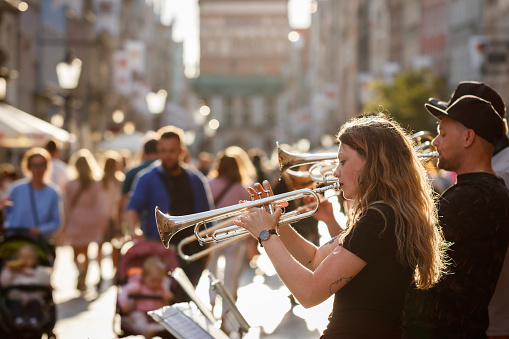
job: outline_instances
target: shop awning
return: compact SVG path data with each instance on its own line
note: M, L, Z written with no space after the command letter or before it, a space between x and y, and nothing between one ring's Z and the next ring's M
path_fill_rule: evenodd
M31 115L5 103L0 103L0 146L12 148L26 148L38 146L44 146L44 143L51 137L61 142L66 143L73 141L73 136L68 132L32 115Z
M95 145L95 149L102 151L113 150L120 151L126 149L130 151L134 154L137 154L143 151L143 147L145 138L145 133L139 132L135 132L130 134L121 134L116 136L111 139L101 141Z

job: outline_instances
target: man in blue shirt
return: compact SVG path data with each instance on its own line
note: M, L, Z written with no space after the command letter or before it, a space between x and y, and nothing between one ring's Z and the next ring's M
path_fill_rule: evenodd
M160 240L155 217L155 208L159 207L163 212L173 215L186 215L206 211L212 208L213 204L209 187L205 177L197 170L184 163L182 159L185 153L185 149L182 143L183 137L183 131L173 126L167 126L159 130L158 153L158 160L137 175L127 207L126 222L132 238L137 239ZM196 286L205 267L205 258L190 263L180 260L180 265L188 276L191 282ZM181 239L192 234L194 230L190 227L177 233L170 243L170 245L176 246ZM143 222L139 219L144 214Z

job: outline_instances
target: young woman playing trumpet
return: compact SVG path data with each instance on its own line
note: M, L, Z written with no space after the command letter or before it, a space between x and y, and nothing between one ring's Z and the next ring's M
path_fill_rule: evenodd
M347 230L319 248L299 236L290 225L277 226L282 207L277 206L273 214L268 213L262 208L251 208L248 213L238 217L234 223L248 230L263 246L281 279L302 306L312 307L335 295L334 305L329 324L321 338L401 338L401 317L406 291L413 281L421 288L429 288L440 278L446 269L445 254L446 245L436 221L436 211L432 197L432 190L425 171L410 140L400 126L395 122L383 117L361 117L352 120L344 125L337 136L340 144L338 154L339 163L333 175L338 179L344 198L351 201L350 206ZM268 181L248 188L248 192L258 198L273 195Z

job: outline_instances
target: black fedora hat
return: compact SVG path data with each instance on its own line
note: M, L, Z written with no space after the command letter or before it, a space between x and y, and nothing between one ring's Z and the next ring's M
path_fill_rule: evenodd
M458 121L470 129L474 130L476 134L493 144L504 134L504 124L502 118L494 108L491 103L481 98L471 95L464 95L443 109L430 104L425 104L426 110L440 120L447 116Z

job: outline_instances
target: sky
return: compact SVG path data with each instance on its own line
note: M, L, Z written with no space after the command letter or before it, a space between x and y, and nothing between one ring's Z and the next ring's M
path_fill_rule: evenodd
M174 29L173 36L175 41L184 42L184 61L186 69L186 76L191 77L195 77L195 67L199 58L198 23L199 17L198 4L198 0L165 0L162 18L163 23L168 24L173 21ZM309 10L312 0L289 0L288 5L289 19L290 27L295 28L307 28L310 24L310 14Z

